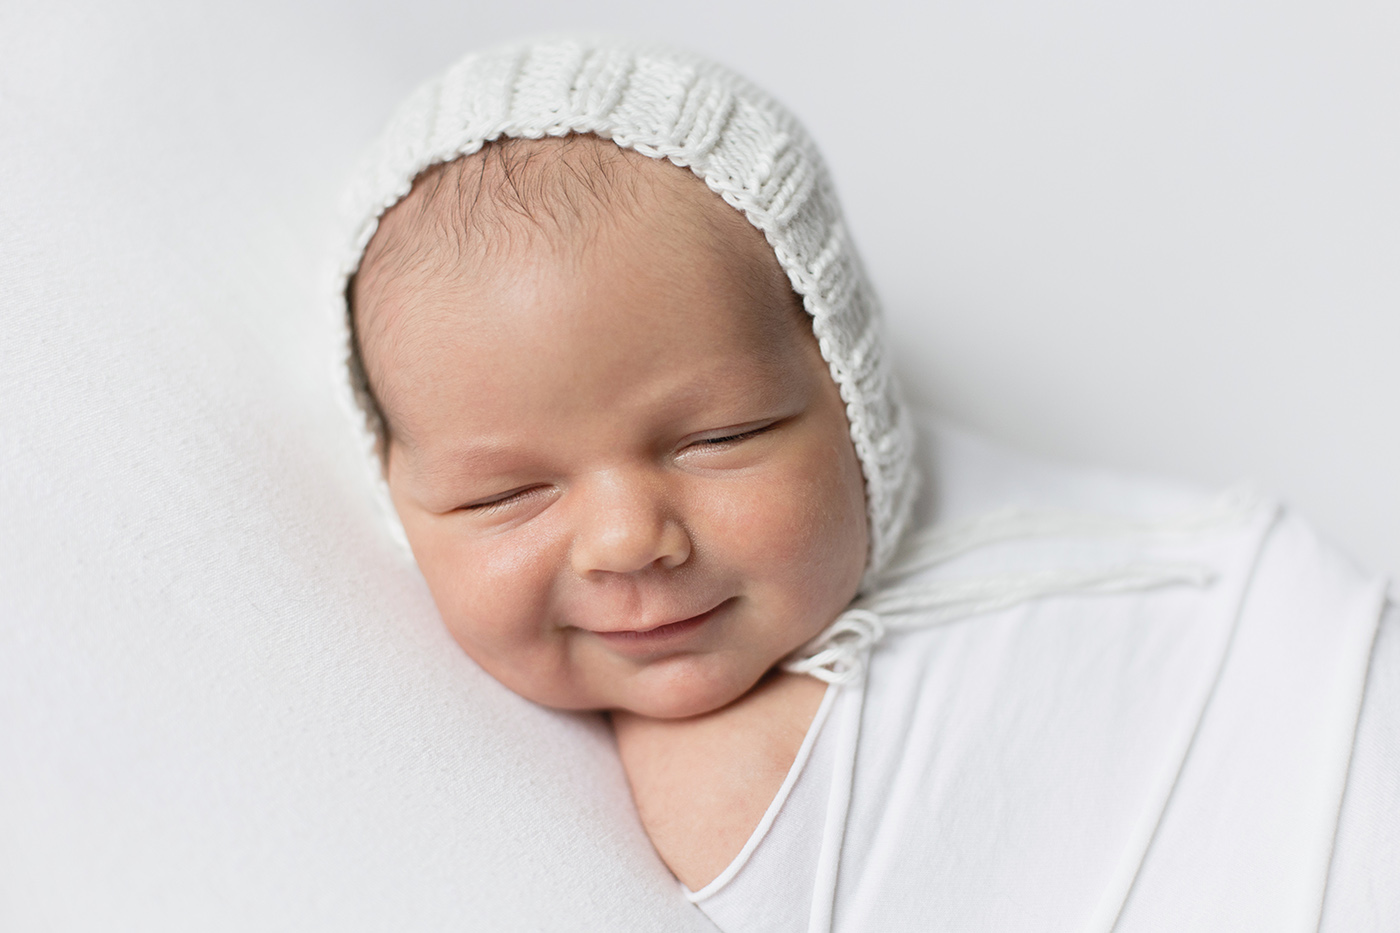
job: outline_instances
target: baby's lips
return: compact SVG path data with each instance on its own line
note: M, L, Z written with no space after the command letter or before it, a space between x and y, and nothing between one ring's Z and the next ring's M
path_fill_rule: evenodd
M691 629L699 627L709 620L732 601L733 596L712 605L708 608L689 615L671 614L657 621L630 628L595 628L584 626L578 626L594 634L610 638L641 639L651 637L658 637L680 632L683 627Z

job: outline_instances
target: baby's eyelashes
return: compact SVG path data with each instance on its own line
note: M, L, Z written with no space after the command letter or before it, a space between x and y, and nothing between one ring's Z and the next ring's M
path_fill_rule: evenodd
M755 466L774 451L775 446L767 440L778 435L777 429L789 422L791 418L774 418L693 435L679 445L672 456L676 465L708 472L712 470L726 471Z
M683 448L700 448L721 446L740 442L764 434L777 426L780 421L776 419L751 425L745 425L734 428L727 428L718 433L711 436L700 436L688 442Z
M541 485L533 485L514 489L458 506L454 511L470 512L487 515L501 511L539 497L552 487Z

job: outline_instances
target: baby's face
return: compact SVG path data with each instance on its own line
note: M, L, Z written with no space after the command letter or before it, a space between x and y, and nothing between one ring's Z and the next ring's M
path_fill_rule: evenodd
M653 717L681 717L713 710L745 694L775 663L830 624L854 595L865 567L868 536L862 476L838 391L787 281L761 234L688 172L656 163L634 208L593 222L583 234L536 233L446 270L409 269L368 288L360 303L366 366L392 429L387 471L392 496L423 574L453 637L484 669L522 696L556 708L623 709Z

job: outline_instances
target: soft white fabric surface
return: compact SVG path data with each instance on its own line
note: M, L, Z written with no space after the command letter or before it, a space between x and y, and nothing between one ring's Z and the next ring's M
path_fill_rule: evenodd
M1214 584L1113 595L1061 595L927 629L896 632L874 649L865 686L831 687L802 759L736 864L693 897L723 931L928 930L1316 930L1332 859L1328 929L1383 930L1400 924L1394 867L1400 812L1394 805L1400 765L1394 692L1400 659L1384 639L1377 646L1336 859L1333 842L1383 590L1379 580L1357 571L1292 515L1267 506L1242 520L1192 530L1014 541L987 546L929 574L948 579L1029 567L1061 568L1124 561L1199 563L1216 573ZM1106 516L1159 519L1193 505L1190 491L1036 464L946 429L925 431L940 497L925 507L950 516L1002 505L1079 509Z

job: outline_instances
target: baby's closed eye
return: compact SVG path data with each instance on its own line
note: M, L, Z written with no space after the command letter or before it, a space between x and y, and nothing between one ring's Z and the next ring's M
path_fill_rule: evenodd
M741 430L719 436L702 438L693 443L700 445L716 446L733 443L755 437L768 431L774 427L777 422L772 422L755 427Z
M459 506L454 510L486 514L490 514L529 501L545 493L551 488L542 484L536 484L520 487L472 501Z

